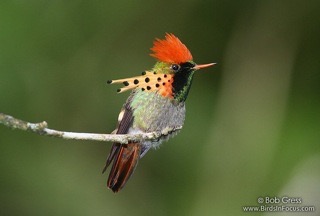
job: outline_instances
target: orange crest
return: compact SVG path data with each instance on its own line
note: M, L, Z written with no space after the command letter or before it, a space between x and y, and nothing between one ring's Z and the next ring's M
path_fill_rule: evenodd
M154 46L150 49L155 53L149 54L153 57L154 57L160 61L170 63L181 63L185 62L190 61L192 60L192 56L190 52L186 46L175 36L172 34L166 33L165 40L157 39L154 42Z

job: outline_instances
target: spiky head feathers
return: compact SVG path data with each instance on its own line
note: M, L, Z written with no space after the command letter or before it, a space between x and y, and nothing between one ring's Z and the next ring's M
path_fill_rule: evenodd
M142 76L116 80L109 80L108 84L117 83L123 83L124 87L117 89L119 93L129 90L140 88L143 91L147 91L156 92L165 97L174 98L174 97L181 98L181 100L185 100L190 87L194 71L203 68L211 66L212 64L196 65L192 60L192 55L188 49L177 37L172 34L167 33L164 40L156 39L152 48L153 53L150 55L159 60L151 71L146 71L142 73Z
M165 37L166 38L162 40L160 39L156 39L152 48L150 49L154 52L150 56L154 57L160 61L168 63L174 63L179 64L185 62L191 61L192 60L192 56L190 52L186 46L175 36L172 34L167 33Z
M117 90L120 93L132 89L139 88L143 91L156 91L163 96L168 97L172 97L172 86L174 74L174 70L177 70L171 66L181 67L177 65L183 63L192 61L192 55L188 49L177 37L172 34L167 33L164 40L156 39L152 48L153 53L149 54L159 60L151 72L147 71L142 73L142 76L116 80L109 80L108 83L123 83L125 86Z

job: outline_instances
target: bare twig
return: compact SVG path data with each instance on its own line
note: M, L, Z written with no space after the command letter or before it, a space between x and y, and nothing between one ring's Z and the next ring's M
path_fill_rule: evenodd
M48 124L44 121L39 123L32 123L24 121L2 113L0 113L0 123L8 127L13 129L17 129L25 131L29 131L41 135L56 137L65 139L82 140L100 141L109 142L115 142L119 143L126 144L130 141L155 140L162 136L165 136L179 130L183 127L173 128L167 128L163 131L137 134L101 134L87 133L69 132L54 130L48 128Z

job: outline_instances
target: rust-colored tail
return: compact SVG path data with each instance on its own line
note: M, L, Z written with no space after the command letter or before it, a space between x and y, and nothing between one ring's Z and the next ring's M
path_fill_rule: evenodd
M121 190L129 179L138 163L140 156L141 149L141 145L138 143L121 144L115 143L112 148L107 160L107 162L103 172L105 171L113 159L113 164L111 170L109 174L107 185L113 192L117 192Z

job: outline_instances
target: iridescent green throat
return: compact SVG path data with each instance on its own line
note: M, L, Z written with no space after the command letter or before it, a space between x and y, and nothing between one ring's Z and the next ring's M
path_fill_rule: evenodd
M152 71L163 74L171 74L173 75L172 90L173 96L175 101L181 102L185 101L187 97L192 83L193 77L195 71L194 66L196 65L194 62L190 61L188 62L178 64L172 63L173 64L162 62L157 62L154 67Z
M174 99L180 102L181 102L185 101L187 97L192 83L193 77L195 70L192 68L196 65L192 62L188 62L180 64L180 68L175 74L173 80L174 78L172 85L174 95Z

